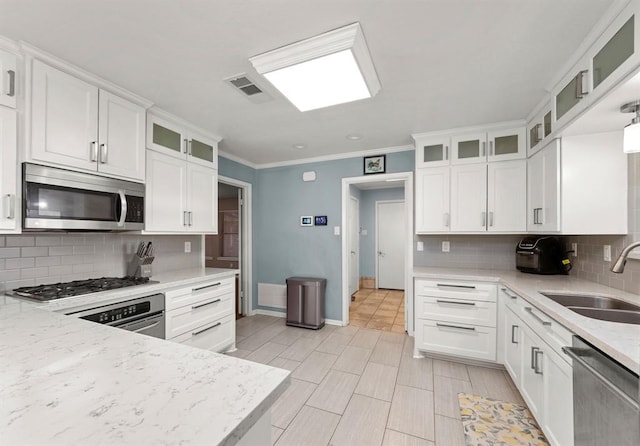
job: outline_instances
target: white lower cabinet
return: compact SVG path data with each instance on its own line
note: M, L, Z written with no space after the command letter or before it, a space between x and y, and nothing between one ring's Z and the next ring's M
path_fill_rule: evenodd
M495 284L460 281L436 281L421 279L415 279L415 290L416 309L415 316L415 350L489 361L496 361L496 304L497 288Z
M505 287L501 287L500 300L504 314L501 336L505 367L543 431L552 446L573 446L573 416L572 367L568 357L560 350L562 345L571 345L572 333L554 320L532 306L521 297Z
M18 226L19 212L18 208L20 204L17 198L18 183L17 182L17 168L16 164L17 154L17 118L16 111L5 107L0 106L0 213L0 233L7 232L14 232L20 229Z
M196 285L169 290L165 293L166 303L166 339L192 346L218 352L223 352L235 348L235 277L211 280Z

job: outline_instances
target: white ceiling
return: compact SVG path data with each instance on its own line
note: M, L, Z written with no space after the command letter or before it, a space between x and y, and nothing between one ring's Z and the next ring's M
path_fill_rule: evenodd
M221 150L257 164L261 164L408 145L412 133L526 118L585 36L614 0L206 0L0 0L0 35L16 40L23 40L151 100L160 107L224 138L220 146ZM362 27L383 89L372 99L301 113L260 79L247 60L250 56L357 21ZM224 78L246 72L275 98L267 103L255 104L223 82ZM347 133L364 135L359 141L346 140ZM292 147L304 143L304 150Z

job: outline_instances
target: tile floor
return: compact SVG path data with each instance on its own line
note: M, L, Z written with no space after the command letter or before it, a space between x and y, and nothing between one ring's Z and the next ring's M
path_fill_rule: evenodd
M375 446L463 446L464 442L457 398L458 392L472 392L488 397L522 403L521 398L505 371L427 358L413 359L413 339L405 334L350 325L346 327L327 326L317 331L286 326L284 319L256 314L237 321L237 350L231 355L287 369L292 371L290 386L274 405L272 412L272 443L277 446L335 446L352 445Z
M371 289L361 289L355 293L350 306L349 315L350 325L361 327L401 333L405 333L404 322L404 292L397 290Z

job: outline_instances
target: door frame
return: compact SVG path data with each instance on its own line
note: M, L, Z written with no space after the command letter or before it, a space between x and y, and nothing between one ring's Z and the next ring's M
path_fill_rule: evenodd
M350 196L350 202L354 200L358 209L358 214L354 216L357 219L358 235L356 238L356 247L357 245L356 253L355 266L356 277L358 282L358 286L356 292L358 291L359 287L359 269L360 271L359 265L360 241L359 237L360 233L360 225L359 221L360 217L359 213L360 211L360 207L359 198L352 196ZM349 214L348 218L354 218L350 211L351 207L349 206L348 210ZM347 234L347 240L349 243L350 233L351 231L348 231L344 234ZM348 279L351 279L350 275Z
M379 233L378 227L379 227L378 221L379 217L378 212L378 205L386 203L405 203L405 200L379 200L375 202L375 210L374 214L375 228L375 239L374 244L375 262L374 266L375 270L375 288L378 288L379 270L379 254L378 256L379 247L378 243ZM405 265L405 272L406 274L407 265Z
M342 185L341 214L342 252L341 256L342 264L342 326L349 325L349 304L350 300L348 278L348 263L349 250L347 238L344 234L348 231L347 212L350 194L350 185L355 184L373 183L383 181L395 181L404 183L405 219L407 230L405 261L406 259L405 280L405 328L409 335L413 336L414 330L413 317L414 313L413 302L413 256L414 222L413 216L414 208L413 198L414 194L414 173L412 171L395 173L370 175L342 178Z
M239 265L241 288L242 293L241 300L243 302L242 315L250 315L255 314L252 297L253 293L252 268L253 261L252 254L252 184L239 180L224 176L218 176L218 182L234 186L242 190L242 195L243 203L241 207L240 218L241 222L240 237L240 261Z

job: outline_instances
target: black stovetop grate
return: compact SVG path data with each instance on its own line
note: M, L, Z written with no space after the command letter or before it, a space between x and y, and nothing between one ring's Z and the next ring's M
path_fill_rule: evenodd
M9 294L35 299L41 301L45 301L68 297L75 296L133 286L144 284L150 281L148 277L139 278L137 277L104 277L95 279L79 280L62 283L23 287L12 290Z

